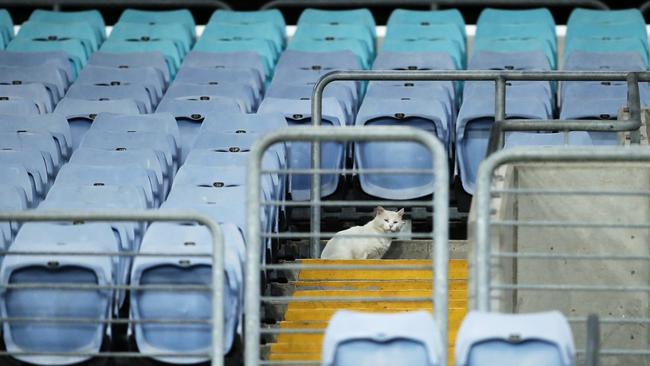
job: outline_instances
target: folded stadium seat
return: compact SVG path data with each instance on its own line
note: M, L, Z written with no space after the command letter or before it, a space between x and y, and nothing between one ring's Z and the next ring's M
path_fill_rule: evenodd
M265 76L271 74L279 55L275 51L273 46L269 41L262 39L246 38L242 39L228 38L221 38L201 37L196 43L192 52L200 51L198 52L219 53L228 53L255 52L260 58L263 64ZM240 57L238 54L232 57Z
M179 55L182 57L187 54L193 45L195 37L195 32L188 32L186 27L181 23L149 24L143 24L123 22L118 22L114 26L109 39L114 40L120 40L136 42L141 41L170 40L176 45Z
M50 113L49 114L36 116L24 116L0 115L0 132L18 132L22 131L35 132L48 132L55 140L62 156L67 160L70 156L72 148L72 141L70 132L70 128L67 121L62 115Z
M1 98L10 97L21 98L25 100L32 100L37 106L39 114L51 113L54 108L50 95L47 89L44 85L34 84L21 84L17 85L0 85L0 100L4 100Z
M271 98L265 98L258 109L258 113L282 113L290 125L311 125L311 101ZM321 145L321 169L340 169L344 168L346 145L342 143L326 142ZM332 127L345 126L352 122L345 120L346 116L338 101L332 98L323 98L322 119L322 125ZM311 143L292 143L289 147L289 168L294 169L307 169L311 167ZM290 188L293 200L307 200L310 194L311 176L302 174L291 175ZM335 192L339 182L339 174L327 174L321 176L321 196L325 197Z
M452 132L456 113L456 102L453 88L450 87L450 83L446 82L426 81L409 82L387 81L373 81L368 84L368 89L366 93L364 101L377 100L407 101L418 101L420 102L433 100L440 103L446 113L445 119L448 123L447 130Z
M169 98L165 97L161 102L157 108L155 113L170 113L174 116L178 123L181 141L181 154L180 163L184 162L197 135L204 119L208 116L213 114L228 113L237 113L242 112L240 105L237 101L231 98L224 98L212 97L206 100L202 100L199 98Z
M432 38L434 39L421 39L387 40L384 42L380 53L388 52L403 53L447 53L453 58L455 69L463 69L466 63L461 46L452 40Z
M21 201L25 200L25 208L32 208L36 207L38 203L38 199L36 191L35 183L25 167L17 164L10 164L0 163L0 173L3 177L2 186L8 186L16 188L17 192L16 194Z
M553 54L557 53L557 38L554 28L549 28L547 23L536 22L529 23L524 27L516 23L485 23L477 27L475 38L480 40L491 39L528 38L538 38L547 42L551 47Z
M222 99L230 99L237 102L243 112L248 113L253 113L257 108L257 102L255 92L251 86L242 83L234 82L222 82L207 84L192 84L188 83L174 82L169 88L165 95L165 99L174 99L178 98L195 99L203 101L209 101L215 96L217 100Z
M241 150L250 151L255 142L260 139L264 135L252 131L240 130L234 133L220 132L214 132L208 133L203 129L194 142L193 148L202 149L212 149L216 151L229 152L233 152L233 150ZM280 167L285 168L287 164L287 149L285 144L280 143L270 146L266 153L273 155L275 153Z
M435 11L424 10L395 9L388 18L387 25L387 29L395 25L402 25L417 24L423 26L442 24L455 24L459 31L464 35L465 33L465 21L462 15L458 9L435 10Z
M570 44L575 38L600 38L604 37L621 38L639 38L646 48L648 47L648 39L644 23L629 22L625 23L609 24L605 26L601 25L586 24L576 25L567 28L566 44Z
M641 12L637 9L602 10L579 8L575 8L572 12L567 23L568 26L591 24L606 26L614 24L614 25L622 23L631 23L644 24L645 22L644 18Z
M286 50L280 57L276 66L277 70L287 69L320 70L324 71L343 70L355 70L361 67L358 59L352 51L346 50L328 53L319 53L303 51L290 50Z
M35 150L40 152L45 162L48 172L52 172L50 176L54 177L64 162L54 138L48 132L35 132L22 131L18 132L0 132L0 149L20 151L27 150Z
M112 167L133 165L146 170L150 180L153 184L155 194L164 199L172 183L165 180L163 174L163 166L153 150L130 150L108 151L99 149L87 148L79 148L70 158L69 164L87 165Z
M376 42L375 43L376 33L374 32L368 32L368 28L361 24L338 24L334 25L330 24L311 24L308 26L298 27L290 42L307 41L315 39L325 38L326 40L330 38L350 38L362 41L371 57L374 58Z
M446 146L450 146L451 124L449 110L439 101L432 99L384 99L366 98L360 108L356 121L356 126L389 126L402 125L418 128L435 135ZM361 169L432 169L433 162L426 148L416 143L400 142L379 142L375 143L355 143L355 165ZM411 199L433 194L433 175L383 174L358 174L362 190L367 193L374 196L389 199ZM420 157L415 160L411 157Z
M187 29L188 33L195 34L195 29L196 25L193 17L190 11L186 9L157 11L151 10L146 10L126 9L121 15L117 23L138 23L152 25L160 24L181 23Z
M302 68L297 69L283 68L281 69L276 69L276 71L273 78L272 85L294 84L303 85L310 85L312 89L321 77L330 72L330 71L320 69ZM363 92L363 84L358 82L350 81L336 81L329 85L336 85L340 87L344 87L349 90L347 94L351 95L352 99L344 101L346 105L350 104L356 108L359 103L360 96Z
M361 24L368 28L371 33L374 34L376 25L375 21L371 12L367 8L346 10L327 10L308 8L301 13L297 23L298 27L305 25L324 24L336 25L341 24Z
M20 52L0 51L0 66L18 68L28 68L46 65L46 69L62 78L63 90L76 78L76 73L68 60L66 53L62 51L44 52L32 53L34 52Z
M9 12L5 9L0 9L0 39L4 47L10 42L14 35L14 25L13 20Z
M41 153L35 150L23 150L21 151L5 149L6 150L0 150L0 166L5 167L18 167L23 168L27 171L30 178L30 184L34 189L36 196L34 202L36 203L45 197L50 185L49 173L44 159Z
M595 71L602 70L606 71L610 70L614 71L618 70L623 71L644 71L645 67L642 56L636 52L607 53L587 52L576 51L566 58L563 69L566 70L590 70Z
M298 84L279 82L273 82L265 94L265 98L279 98L286 99L311 100L314 85L310 82ZM354 115L359 106L355 103L357 99L354 93L345 85L334 82L326 87L323 93L323 98L333 98L339 101L341 107L345 110L346 120L350 121L354 119Z
M87 63L87 66L99 66L126 69L127 68L154 68L161 76L167 86L170 82L170 71L163 55L158 52L144 52L122 53L111 53L98 51L92 54Z
M58 39L46 40L22 39L16 38L7 46L6 50L14 52L46 52L61 51L65 52L73 68L75 75L79 74L80 70L85 66L87 59L86 51L81 41L74 39Z
M624 53L633 52L637 53L642 57L645 69L648 67L648 53L642 41L637 38L621 38L603 37L601 38L574 38L570 44L565 48L564 55L565 61L573 53L578 51L596 53Z
M339 52L347 50L351 51L356 55L362 68L364 69L368 69L373 57L373 53L367 48L364 42L358 39L346 36L338 37L331 37L315 37L308 40L292 40L288 45L287 49L290 50L321 53Z
M183 66L178 72L174 81L176 83L196 84L205 85L216 85L223 82L227 85L233 83L237 83L249 86L253 89L255 103L259 104L263 96L264 86L264 82L256 71L252 69L239 68L225 69L219 69L203 67L190 67Z
M458 332L455 349L455 361L457 366L475 366L499 364L504 366L527 365L567 366L574 365L575 359L575 352L572 333L566 318L560 313L556 311L544 313L518 314L508 314L486 313L471 311L464 319Z
M79 75L76 84L103 85L140 85L146 89L154 106L160 101L164 92L165 83L160 74L154 69L150 67L134 68L115 68L99 66L87 66Z
M136 320L161 319L177 319L180 324L167 324L137 323L132 326L136 344L141 353L209 353L211 346L211 329L209 324L192 324L187 322L212 319L211 292L206 290L172 292L155 290L140 290L131 292L131 319ZM170 223L158 223L151 226L144 238L141 249L143 253L161 252L178 253L177 257L137 257L134 263L131 279L131 285L210 286L212 277L212 242L210 233L205 227L197 225L189 226ZM224 288L224 352L228 353L233 345L243 310L243 264L245 249L242 233L234 224L221 224L225 247L224 252L225 271ZM174 364L183 364L209 361L209 358L181 357L155 357L156 360ZM197 257L196 254L206 254L208 257ZM185 253L193 256L185 257Z
M74 11L56 11L37 9L30 14L29 21L34 21L46 23L67 24L78 22L84 22L90 24L94 30L97 38L100 43L106 39L105 24L104 20L100 12L96 10Z
M467 82L465 88L462 105L458 115L456 127L456 159L463 188L466 192L473 194L475 186L475 181L479 163L484 159L487 147L491 127L494 122L495 107L494 88L493 83ZM506 118L535 119L553 119L552 91L549 83L539 82L512 82L506 89Z
M253 70L258 76L263 83L270 79L272 75L271 69L267 69L262 57L257 53L253 51L248 51L225 53L219 53L192 51L185 58L183 62L183 68L190 67L235 70L242 69L249 70Z
M1 292L2 300L0 304L3 317L38 317L62 319L87 318L102 320L109 320L114 293L110 289L68 290L48 287L48 285L108 286L115 283L114 263L109 256L76 256L54 255L23 256L7 255L3 260L0 272L3 285L42 284L42 288L5 289ZM12 353L29 352L73 352L90 353L99 352L106 336L106 323L58 322L54 323L34 322L3 323L4 342L7 350ZM64 225L39 223L24 224L9 251L19 252L27 251L68 252L115 252L117 247L113 234L107 224ZM21 361L39 365L64 365L86 361L89 356L16 355L15 358Z
M48 65L42 65L40 66L14 67L15 66L0 66L0 84L18 85L27 84L41 84L45 86L49 93L52 105L58 103L65 93L68 83L63 72L55 71Z
M35 101L20 97L16 97L4 96L0 98L0 114L27 115L37 115L41 114L39 106Z
M63 166L56 178L55 185L74 186L89 185L132 186L142 188L148 207L158 207L161 201L160 197L155 195L155 182L152 182L146 170L133 164L122 166L104 166L80 164L67 164Z
M473 54L468 63L468 69L479 70L551 70L547 56L542 51L520 52L499 52L487 51L478 51Z
M510 10L502 9L486 8L481 13L477 22L477 26L493 23L500 24L519 24L525 26L531 23L543 23L548 24L549 28L553 29L555 26L555 21L552 14L548 8L541 8L518 10Z
M428 24L430 23L416 24L396 24L387 27L385 39L403 40L410 39L421 39L436 38L449 39L455 41L461 48L464 54L466 54L466 38L464 29L460 31L457 25L458 24L450 23Z
M162 54L164 56L168 71L172 79L180 66L182 59L173 41L162 39L131 41L109 39L104 43L100 49L101 52L106 53L130 54L135 53L150 53L154 52Z
M286 44L286 33L284 29L280 29L272 23L233 24L223 23L208 23L202 33L201 37L207 37L211 39L259 39L269 41L275 53L278 54L282 52Z
M429 52L420 52L406 53L382 51L377 55L372 68L375 70L408 70L412 71L419 70L455 70L457 66L452 58L448 53L442 52L437 53ZM456 88L453 81L441 82L448 85L451 91L456 90L456 93L460 93L460 83L456 83Z
M288 127L287 121L281 113L261 113L253 114L231 113L220 113L207 116L201 126L201 133L222 132L240 133L240 131L251 132L262 134L267 133L274 132Z
M342 310L337 312L328 323L323 342L322 366L348 366L365 364L382 365L396 364L418 366L436 366L441 364L440 354L442 342L439 338L437 328L431 314L423 311L391 314L381 314L365 313Z
M140 113L152 113L153 109L151 98L146 88L140 85L125 85L121 84L113 85L109 84L95 85L75 83L71 86L66 94L66 98L102 101L128 99L133 100L137 105Z
M25 210L29 207L24 190L20 187L4 183L0 183L0 211L20 211ZM2 250L6 250L12 242L20 226L20 222L0 222L0 245ZM0 166L0 171L3 169Z
M265 23L269 23L273 24L284 32L286 25L284 17L281 11L274 9L251 11L238 11L217 9L211 16L207 24L238 24L243 25Z
M93 148L109 150L128 150L133 149L154 150L164 168L164 177L170 181L172 180L179 165L176 145L171 142L167 134L159 132L133 130L125 132L115 132L103 130L96 130L91 128L86 134L79 146L82 148Z
M98 39L94 30L89 23L81 22L77 22L62 24L46 23L35 21L27 21L21 25L20 29L14 39L22 39L46 41L51 41L71 39L79 40L85 49L86 59L94 52L98 50L101 39Z
M104 112L112 113L131 114L139 114L140 112L137 103L133 100L128 99L116 100L85 100L69 98L63 98L55 108L55 112L65 116L69 123L71 131L72 143L73 150L76 150L85 134L90 127L97 114Z
M491 51L509 53L516 53L540 51L544 53L552 69L555 69L557 64L556 55L551 45L545 40L541 38L522 36L524 37L494 38L483 38L475 40L474 48L473 52L484 51Z

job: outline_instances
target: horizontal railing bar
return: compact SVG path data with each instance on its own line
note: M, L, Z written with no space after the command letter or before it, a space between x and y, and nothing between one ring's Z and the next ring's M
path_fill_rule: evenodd
M286 304L296 302L304 303L305 302L432 302L432 297L353 297L338 297L320 296L302 297L280 296L275 297L271 296L262 296L261 301L263 302L279 304Z
M82 318L54 318L32 317L1 317L0 322L15 323L66 323L75 324L79 323L84 324L183 324L206 325L211 325L212 321L208 319L156 319L120 319L122 318L108 319Z
M431 239L431 234L421 233L408 233L400 234L396 233L394 234L340 234L339 237L352 238L391 238L396 239L403 238L407 239L416 238L422 238ZM317 237L322 238L332 237L338 233L331 232L323 232L318 235L313 235L315 234L305 232L301 233L295 233L286 232L282 233L262 233L261 237L267 238L290 239L296 239Z
M263 328L259 330L261 334L324 334L326 329L318 329L296 328Z
M0 289L38 289L45 288L50 289L73 290L133 290L142 291L146 290L159 291L212 291L212 285L102 285L66 283L22 283L20 284L0 284Z
M575 131L603 131L607 132L612 131L616 131L619 129L621 122L616 120L547 120L525 119L508 119L506 126L502 128L502 132L536 132L541 130L545 132L551 132L548 130L557 130L558 132Z
M144 253L136 252L104 252L100 251L86 252L82 251L76 252L50 251L18 251L10 250L8 251L0 251L0 256L86 256L93 257L91 256L104 257L108 256L125 257L180 257L212 257L212 253L164 253L142 252Z
M421 270L432 270L432 264L428 265L384 265L380 264L356 265L352 264L348 265L332 265L324 264L320 265L316 264L300 264L293 263L289 264L278 264L262 265L260 268L270 270L325 270Z
M618 286L596 285L567 285L527 284L497 284L488 286L492 289L531 291L537 290L542 291L580 291L589 292L593 291L612 292L650 292L650 287L646 286Z
M161 358L165 357L176 358L185 358L189 357L196 358L209 358L213 356L209 353L150 353L128 352L59 352L51 351L53 352L21 351L0 351L0 356L73 356L99 358Z
M260 174L276 174L285 175L289 174L296 175L329 174L396 174L429 175L435 174L435 171L431 169L396 169L386 168L364 169L357 168L353 169L326 169L321 168L317 169L283 169L261 170Z
M561 259L590 260L639 260L650 261L650 256L623 255L615 254L559 254L537 253L500 252L490 254L495 257L510 258L529 259L533 260L538 259L542 260L546 259L550 260Z
M516 188L514 189L495 189L491 190L491 193L500 194L527 195L576 195L580 196L591 195L624 196L650 196L650 191L628 191L606 190L574 190L552 189L528 189Z
M260 205L273 206L302 207L361 207L387 206L392 207L396 206L403 207L420 207L431 208L431 200L411 201L337 201L318 201L312 205L309 201L280 201L274 200L262 201Z
M547 221L531 220L527 221L509 220L495 220L490 223L491 225L498 226L509 226L532 227L546 227L571 228L589 228L612 229L650 229L650 224L616 224L605 222L596 222L592 223L586 222L556 221Z

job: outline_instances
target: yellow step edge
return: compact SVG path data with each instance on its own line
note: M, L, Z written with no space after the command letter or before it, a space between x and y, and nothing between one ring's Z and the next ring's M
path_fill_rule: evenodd
M400 289L402 290L300 290L294 292L293 297L379 297L383 298L388 297L421 297L432 298L432 291L424 290ZM449 291L448 300L463 300L467 299L467 291Z
M293 345L297 347L304 343L322 343L324 335L322 334L291 334L281 333L277 335L276 342L279 343L285 343ZM448 337L448 343L452 345L455 340L457 330L449 330Z
M356 280L358 281L337 281L316 280L312 281L296 281L288 283L297 289L308 288L310 287L325 288L355 290L398 290L402 289L419 290L426 290L431 291L433 287L431 280L418 280L370 281ZM467 281L451 281L448 285L449 291L467 290Z
M278 323L279 327L282 329L324 329L328 326L328 321L319 320L317 321L306 321L282 321ZM450 329L455 328L453 329L460 327L461 320L450 320L448 326Z
M387 281L392 280L432 280L432 271L427 271L414 270L408 271L396 271L390 270L384 271L378 270L370 271L366 270L362 271L338 270L301 270L298 276L298 280L302 281L315 280L383 280ZM467 280L468 276L467 271L450 271L448 275L450 280Z
M269 360L274 361L321 361L321 353L272 353L269 358ZM454 365L453 351L449 351L448 356L448 365Z
M432 260L428 259L376 259L354 260L336 260L314 259L299 259L297 262L305 264L315 265L320 264L343 265L361 264L372 265L428 265L432 264ZM464 259L453 259L449 261L449 268L468 268L468 261Z
M360 302L350 301L331 301L313 302L292 302L287 306L288 310L297 309L324 309L351 309L359 307ZM375 301L371 302L366 302L368 308L385 309L383 310L390 311L393 309L400 309L404 308L409 309L426 309L429 304L428 302L396 301ZM465 308L467 301L463 299L464 300L450 300L448 303L448 307L453 308Z
M269 343L271 353L287 353L304 353L302 354L311 353L315 353L320 355L322 347L322 343L303 343L298 346L296 345L285 343ZM453 350L453 346L449 346L448 351Z
M285 313L284 320L287 321L303 321L318 320L327 321L340 309L291 309ZM430 311L432 310L430 304L422 304L423 308L394 308L389 310L372 307L359 307L345 309L349 310L367 312L391 313L398 312L409 312L421 310ZM453 308L448 311L449 322L455 319L463 319L467 312L466 308Z

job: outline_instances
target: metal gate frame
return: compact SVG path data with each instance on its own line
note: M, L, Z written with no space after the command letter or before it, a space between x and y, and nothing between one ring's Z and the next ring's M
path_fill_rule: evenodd
M49 210L28 210L16 212L0 212L0 221L35 222L77 221L100 222L165 222L188 221L195 222L206 227L210 232L212 239L212 319L204 321L212 326L212 346L211 354L180 355L175 353L156 354L136 353L101 352L97 353L65 352L64 356L142 357L175 357L179 356L212 357L211 366L224 366L223 338L224 320L224 304L223 300L224 286L224 255L225 247L220 226L207 216L189 211L169 210L159 210L123 211L119 210L93 211L71 213L67 211ZM120 252L114 253L92 252L88 256L136 256L140 255L157 256L174 255L174 253L154 253ZM2 255L65 255L65 253L57 252L50 253L37 251L24 253L5 251ZM7 356L14 354L4 351L0 355ZM85 253L70 253L70 255L79 255ZM2 321L11 321L11 318L7 318ZM44 355L54 354L45 351ZM27 356L35 353L25 352ZM116 321L112 319L108 321L112 323Z
M436 138L417 129L408 127L379 127L375 128L353 127L330 128L322 127L294 127L269 134L256 142L251 150L247 170L247 251L245 291L245 365L276 364L272 361L260 361L260 348L261 321L260 316L261 302L271 300L261 296L261 270L279 268L283 265L260 265L262 240L262 230L260 221L261 174L278 173L261 169L263 153L273 144L292 141L313 141L319 143L323 141L407 141L419 143L431 151L433 158L434 193L432 202L434 219L432 236L433 240L433 298L393 298L363 297L345 298L349 301L370 302L379 300L386 301L406 301L413 302L434 301L434 315L444 347L441 354L442 366L446 366L447 358L448 259L448 201L449 197L448 168L446 149ZM354 265L336 266L310 265L309 269L406 269L401 266ZM321 298L309 297L301 297L298 301L334 301L339 299L333 297ZM319 169L306 169L298 172L318 175L323 172ZM320 225L315 233L313 227L309 236L320 237ZM312 200L311 204L317 207L316 211L320 210L321 202ZM313 330L293 330L297 333L314 333ZM295 265L291 268L306 268L306 265ZM292 300L283 298L284 303ZM287 364L285 360L276 363ZM291 172L298 173L297 169Z

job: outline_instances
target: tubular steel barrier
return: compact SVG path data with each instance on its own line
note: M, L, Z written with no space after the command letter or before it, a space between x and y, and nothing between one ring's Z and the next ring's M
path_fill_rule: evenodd
M119 352L111 351L87 352L52 352L48 351L0 352L0 356L46 356L106 358L113 359L128 358L139 359L156 357L175 358L211 358L211 366L224 366L224 353L223 349L224 339L224 245L221 230L218 224L205 215L185 211L165 210L85 212L70 213L66 211L29 210L17 212L0 212L0 222L71 222L78 224L89 222L195 222L206 227L209 231L212 239L212 253L179 253L124 251L107 252L90 250L86 252L34 251L20 251L4 250L1 256L46 256L57 257L74 256L97 257L175 257L190 258L207 257L212 259L211 285L174 285L156 284L132 286L128 284L96 285L77 283L46 283L0 284L1 289L59 288L63 290L90 291L94 290L181 291L211 292L211 319L160 319L152 318L135 320L109 317L105 319L84 318L26 317L2 317L2 323L34 323L79 324L133 324L140 323L163 324L191 324L211 326L211 349L210 353L200 352ZM111 304L111 313L115 304Z
M417 129L404 127L380 127L374 128L352 127L331 128L315 127L295 127L273 133L256 142L251 151L247 172L247 262L245 296L246 315L245 326L245 365L249 366L277 364L321 364L317 362L260 360L260 336L285 333L318 334L324 331L317 329L262 329L260 314L261 303L284 304L295 302L328 302L345 301L363 303L380 302L433 302L434 314L444 345L441 358L446 366L447 354L447 322L448 300L447 277L449 255L448 250L448 207L449 191L446 149L436 138ZM317 297L261 296L261 271L286 271L303 269L316 270L382 270L393 271L432 270L431 265L421 266L361 264L342 265L306 264L260 264L260 254L261 241L266 238L302 239L325 238L333 235L334 233L267 233L261 228L259 218L263 207L283 205L283 202L261 201L261 177L265 174L274 174L279 172L262 169L261 165L263 153L274 144L297 141L378 142L412 142L420 144L432 153L432 168L416 173L433 175L434 194L431 201L347 201L334 202L339 205L359 205L372 206L381 205L407 207L419 205L433 207L433 232L416 237L432 239L433 295L426 297ZM290 169L279 174L333 174L332 170ZM318 201L286 202L295 206L315 205L317 210L328 205ZM405 237L402 233L350 235L357 237ZM394 169L372 169L372 174L400 174ZM343 171L364 174L370 170L357 169Z
M638 146L623 147L571 148L515 148L497 152L486 159L479 168L475 201L474 255L470 263L470 306L476 310L520 313L551 310L561 310L569 320L578 344L582 346L577 353L589 365L598 364L597 352L603 365L646 364L650 358L648 325L650 321L650 250L647 245L650 228L648 208L650 197L650 148ZM599 351L598 320L599 316L603 336Z

